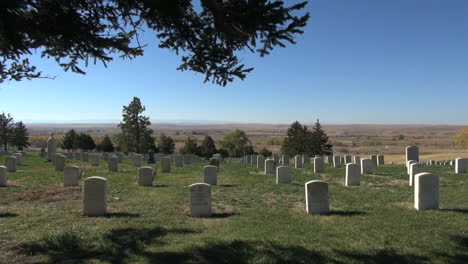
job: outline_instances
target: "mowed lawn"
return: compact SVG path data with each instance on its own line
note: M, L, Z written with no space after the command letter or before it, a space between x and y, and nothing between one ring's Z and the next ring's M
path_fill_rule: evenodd
M93 168L89 164L69 160L67 165L78 165L86 169L85 176L101 176L108 179L108 215L104 217L86 217L81 215L82 205L81 187L63 187L63 172L55 172L51 164L44 161L34 154L28 153L17 171L8 175L9 187L0 187L0 263L468 263L468 174L455 175L452 167L432 166L425 170L441 176L440 210L416 211L413 205L413 189L409 186L405 166L385 166L377 168L375 175L361 176L361 187L347 187L343 186L345 169L334 169L327 164L326 173L314 175L311 163L300 169L293 169L293 184L276 185L274 175L264 175L252 165L222 162L217 186L212 187L213 218L188 217L189 192L188 185L203 181L203 163L191 164L183 168L173 168L172 174L157 174L154 187L141 187L136 185L137 171L128 160L119 165L120 172L108 173L106 161L101 160L101 167ZM316 179L326 180L329 184L331 214L318 216L305 214L304 182ZM0 156L0 164L4 163L5 156Z

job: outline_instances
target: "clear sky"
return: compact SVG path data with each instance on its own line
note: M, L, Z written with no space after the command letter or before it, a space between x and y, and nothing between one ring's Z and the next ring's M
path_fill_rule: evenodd
M468 124L468 0L311 0L307 8L311 18L304 34L297 38L298 44L275 50L270 56L263 58L250 55L248 51L239 55L247 65L256 68L244 81L238 80L225 88L203 83L204 76L191 72L176 71L181 59L170 51L157 48L155 39L149 34L142 39L150 44L143 57L132 60L115 60L106 68L100 65L89 67L86 75L64 72L52 61L39 60L36 56L31 59L47 74L56 76L56 80L37 80L0 84L0 111L10 112L17 120L29 122L117 122L121 120L122 106L128 104L134 96L140 97L153 123L164 121L205 121L279 123L289 123L296 120L309 123L318 118L325 124L385 123L406 124ZM291 4L299 1L285 0Z

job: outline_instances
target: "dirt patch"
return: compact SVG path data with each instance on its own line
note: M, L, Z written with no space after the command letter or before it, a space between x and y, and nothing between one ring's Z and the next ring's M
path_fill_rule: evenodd
M22 192L18 192L12 193L6 195L0 196L0 203L4 204L14 202L20 201L45 202L51 202L67 200L77 200L81 199L82 194L81 190L81 186L71 187L65 187L58 185L53 185L42 188L35 189Z

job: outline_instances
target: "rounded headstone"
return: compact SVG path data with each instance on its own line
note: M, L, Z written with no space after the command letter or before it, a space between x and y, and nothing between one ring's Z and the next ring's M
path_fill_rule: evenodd
M430 173L420 173L415 175L415 186L414 190L415 208L418 210L439 209L439 176L434 175Z
M345 186L359 186L360 184L360 174L361 174L359 165L354 163L349 163L347 164L346 165L346 171L345 182Z
M273 159L269 159L265 160L265 166L264 173L267 174L273 174L271 175L275 174L276 164L275 165L275 160Z
M15 172L16 170L16 157L12 156L10 156L5 159L5 167L7 168L8 172Z
M154 177L154 170L152 167L148 167L146 166L144 167L140 167L138 170L138 185L143 186L151 186L153 185Z
M117 156L112 156L108 158L108 170L111 172L117 172L118 170L118 162L119 160Z
M323 173L324 171L324 159L321 157L315 157L314 160L314 173Z
M204 183L196 183L189 186L190 197L189 206L189 212L190 216L195 217L207 217L211 216L211 185Z
M88 178L83 181L83 215L92 216L101 216L107 214L107 179L102 177L94 176Z
M329 202L328 187L328 183L320 180L313 180L315 181L310 181L305 184L306 210L308 214L329 214Z
M212 165L207 165L209 166L204 166L204 183L211 185L217 185L217 171L218 173L217 167Z
M77 166L69 166L64 169L64 186L79 186L80 174L80 168Z
M285 166L280 166L276 168L276 184L290 184L292 180L291 171L291 169Z

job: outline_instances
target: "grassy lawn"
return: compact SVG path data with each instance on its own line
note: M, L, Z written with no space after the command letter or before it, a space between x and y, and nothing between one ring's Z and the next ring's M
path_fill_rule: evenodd
M8 175L9 187L0 187L0 263L468 263L468 174L456 175L452 167L433 166L425 170L441 176L440 204L441 210L416 211L413 206L413 190L407 183L406 167L400 166L386 166L377 168L375 175L361 176L361 187L347 187L343 186L345 170L326 167L326 173L314 175L311 163L300 169L293 169L293 184L276 186L274 175L264 175L252 165L222 162L217 186L212 187L213 218L193 218L188 216L188 185L203 181L203 164L199 163L173 169L172 173L157 175L154 187L141 187L136 185L137 170L127 161L119 165L120 172L109 173L103 160L99 168L92 168L89 163L71 161L67 163L87 168L85 177L100 176L107 178L109 186L108 201L109 215L102 217L86 217L81 215L81 187L63 187L63 172L54 172L51 164L30 153L26 156L16 172ZM304 183L315 179L325 179L329 184L331 214L324 216L307 215L305 211ZM0 164L4 163L4 157L0 157Z

